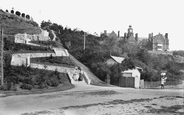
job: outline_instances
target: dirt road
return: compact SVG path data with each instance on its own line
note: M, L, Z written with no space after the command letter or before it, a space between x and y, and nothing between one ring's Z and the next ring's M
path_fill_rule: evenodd
M162 89L136 89L130 88L108 87L104 87L96 86L81 84L75 84L75 88L67 91L55 92L42 94L26 95L13 96L5 97L0 97L0 115L104 115L123 115L121 114L128 115L133 115L131 114L138 115L136 114L144 115L142 114L149 115L155 115L160 114L160 112L164 115L175 114L177 115L184 114L184 105L184 90L182 89L179 90L173 89L172 90L168 89L160 90ZM170 107L175 108L170 110Z

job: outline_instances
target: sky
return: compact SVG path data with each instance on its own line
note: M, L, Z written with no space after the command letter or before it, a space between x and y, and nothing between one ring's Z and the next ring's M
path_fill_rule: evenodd
M48 21L49 19L52 23L56 23L64 27L68 27L73 29L77 28L77 29L85 31L92 34L96 33L99 34L105 30L110 33L110 32L114 31L117 33L119 30L122 37L127 30L129 25L132 25L135 34L137 32L139 37L148 37L149 32L155 35L159 33L163 34L168 33L170 46L169 45L170 50L184 50L184 35L183 37L184 31L184 18L183 14L184 10L183 4L183 0L0 0L0 8L4 10L8 9L10 11L13 7L15 11L19 11L22 13L29 14L33 19L35 21L40 24L42 20Z

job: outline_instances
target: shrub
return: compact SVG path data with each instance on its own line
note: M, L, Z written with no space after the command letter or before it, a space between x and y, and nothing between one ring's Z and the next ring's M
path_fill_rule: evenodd
M57 87L59 85L60 81L60 76L59 78L60 74L56 69L55 71L50 74L48 80L47 79L47 84L48 86Z
M10 84L12 83L4 83L3 87L1 84L0 89L1 90L5 91L13 89L12 87L14 87Z
M5 39L4 42L5 45L4 50L8 50L17 51L23 50L36 51L52 51L50 48L46 47L32 46L31 46L24 44L18 43L14 43L14 42L7 39Z
M1 84L0 86L0 91L3 90L4 90L4 88Z
M20 88L28 90L31 90L32 89L32 85L28 84L22 84L20 87Z
M11 13L14 14L14 10L11 10Z
M53 87L57 87L60 83L65 82L69 82L69 80L66 75L67 74L62 74L56 71L49 71L45 70L35 69L29 67L21 66L10 66L10 69L5 69L5 81L8 82L4 85L5 86L0 88L2 90L16 90L16 84L22 84L20 88L21 88L25 89L30 90L33 88L47 88L49 86Z
M22 17L24 18L25 17L25 13L22 13Z
M28 15L25 16L27 17L25 18L30 19L30 16Z
M50 57L46 57L36 58L32 58L31 61L36 62L47 63L48 62L54 64L60 64L72 66L75 66L74 62L69 58L67 57L54 57L50 55Z
M30 21L31 24L36 27L39 27L38 23L34 22L35 21Z
M47 80L47 84L48 86L57 87L59 85L59 81L58 76L53 74L53 75L50 76L48 82Z
M21 14L19 11L17 11L14 13L18 16L22 15Z

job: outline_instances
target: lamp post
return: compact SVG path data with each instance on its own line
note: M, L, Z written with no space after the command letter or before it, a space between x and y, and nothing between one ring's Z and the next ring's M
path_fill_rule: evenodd
M3 44L4 46L3 39L3 28L1 26L1 35L0 33L1 37L1 48L0 46L1 50L1 55L0 53L1 57L0 60L1 60L0 64L1 63L0 67L1 65L1 71L0 69L1 73L1 84L3 87L4 83L4 75L3 71L4 73L3 66L3 60L4 62L3 57Z
M84 36L84 40L82 41L84 41L83 46L83 50L85 50L86 39L86 35L87 36L85 32L84 31L84 35L82 36Z

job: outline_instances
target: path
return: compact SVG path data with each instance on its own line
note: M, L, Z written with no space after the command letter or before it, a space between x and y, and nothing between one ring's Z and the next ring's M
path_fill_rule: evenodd
M64 107L69 107L71 106L82 107L81 109L85 107L85 105L95 105L94 107L98 106L98 103L106 103L115 100L125 100L123 101L134 99L147 99L158 98L161 96L183 96L183 92L184 90L171 90L167 89L163 90L157 89L158 90L138 89L129 88L111 87L105 87L89 85L82 84L78 83L79 84L75 84L75 88L70 90L64 91L56 92L41 94L23 95L15 96L4 97L0 97L0 114L3 115L19 115L22 113L34 113L38 111L42 112L47 111L62 111ZM36 115L49 115L47 114L34 114ZM59 113L57 115L61 115L63 114ZM84 113L84 115L89 115L86 113ZM56 114L49 114L51 115L55 115ZM74 114L68 114L71 115L76 115ZM88 107L92 107L94 106L90 106ZM72 111L73 111L72 107L71 107ZM86 112L88 111L83 111Z

